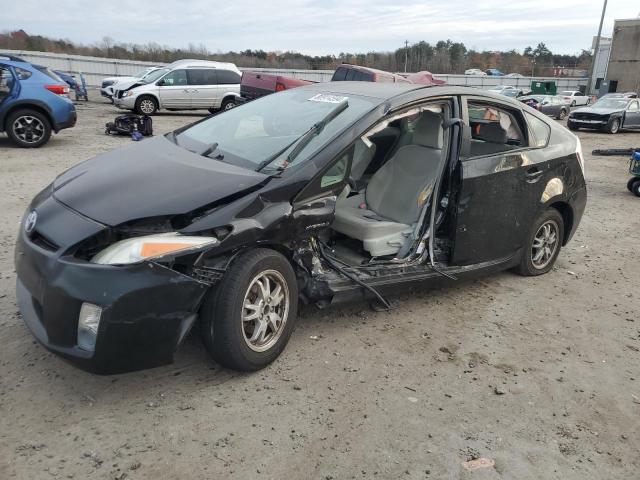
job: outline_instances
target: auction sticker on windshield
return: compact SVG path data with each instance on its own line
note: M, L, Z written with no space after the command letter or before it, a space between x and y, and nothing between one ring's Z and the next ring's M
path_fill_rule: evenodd
M311 101L338 104L348 100L348 97L325 94L317 94L307 100Z

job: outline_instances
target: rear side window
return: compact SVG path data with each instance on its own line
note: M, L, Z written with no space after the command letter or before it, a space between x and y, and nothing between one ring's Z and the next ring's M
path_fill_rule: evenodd
M493 104L484 104L469 102L468 107L469 121L472 133L470 143L470 156L473 157L497 154L521 148L527 145L526 137L523 133L523 122L521 116L518 112L509 110Z
M241 81L241 76L237 73L233 71L227 70L217 70L217 76L218 84L239 84Z
M15 67L15 72L19 80L25 80L31 77L33 75L30 71L23 69L19 67Z
M214 69L188 69L187 72L188 81L189 85L217 85L216 72Z
M550 137L551 129L547 123L531 114L525 111L525 116L531 130L533 134L534 138L531 139L531 146L538 147L545 147L548 143Z
M345 78L346 81L353 81L355 78L357 72L353 69L348 69Z

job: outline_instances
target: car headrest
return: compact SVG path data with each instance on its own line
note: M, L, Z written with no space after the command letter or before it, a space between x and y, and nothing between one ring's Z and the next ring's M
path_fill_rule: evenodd
M491 122L484 124L479 124L479 135L481 139L487 142L503 144L507 142L507 133L498 122Z
M443 141L443 130L442 126L443 120L442 115L428 110L423 111L414 128L413 137L413 144L415 144L435 149L442 149Z

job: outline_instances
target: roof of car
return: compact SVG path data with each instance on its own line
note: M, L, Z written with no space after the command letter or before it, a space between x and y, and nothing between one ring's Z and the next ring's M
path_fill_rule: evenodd
M333 82L315 83L295 88L298 90L305 90L317 93L326 93L348 95L354 95L378 99L380 103L413 91L421 90L425 98L430 96L449 95L469 95L479 97L486 97L498 100L501 102L516 102L513 104L518 104L513 98L483 90L479 88L449 85L443 85L429 86L420 84L400 83L370 82L364 81L337 81Z
M181 60L177 60L166 66L172 69L179 67L200 67L221 68L235 70L239 71L236 65L232 63L226 62L220 62L203 60L193 59L185 59Z

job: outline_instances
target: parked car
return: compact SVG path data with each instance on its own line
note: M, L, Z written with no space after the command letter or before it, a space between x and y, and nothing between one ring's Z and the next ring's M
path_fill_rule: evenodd
M33 199L22 220L16 247L17 299L25 323L45 347L94 372L109 373L168 363L192 326L197 325L209 353L224 366L245 371L261 369L281 354L295 326L299 298L320 306L369 295L388 307L385 290L421 280L424 288L511 268L528 277L547 273L579 225L587 199L579 138L557 123L516 101L473 88L361 82L311 84L264 97L171 132L106 153L72 167Z
M625 92L617 93L613 92L615 93L608 93L599 98L602 98L600 99L609 98L638 98L638 94L634 92Z
M388 72L371 68L349 64L341 64L335 71L332 77L331 81L362 81L375 82L398 83L411 83L402 76Z
M74 127L77 118L74 103L68 98L69 86L49 68L32 64L16 57L0 55L0 132L4 131L15 144L21 147L30 148L40 147L49 141L52 132L58 133L62 129Z
M250 72L244 71L242 75L240 86L240 93L243 99L248 100L253 100L269 94L313 83L309 81L287 77L257 72Z
M553 117L559 120L563 120L568 115L569 107L564 101L564 99L558 96L548 95L529 95L518 98L520 101L533 108L538 110L546 115Z
M563 91L558 94L563 98L565 103L572 107L579 106L588 105L591 101L591 97L579 91Z
M194 60L181 60L171 64L167 67L151 73L146 79L130 84L116 85L114 96L114 104L119 108L133 110L139 114L153 115L158 109L175 110L184 110L207 109L211 112L230 109L237 105L240 94L241 73L234 64L228 63Z
M640 129L640 101L637 99L609 97L601 99L589 106L580 108L573 111L569 114L567 125L570 130L577 130L580 128L597 129L606 131L612 134L618 133L622 129Z
M107 77L102 80L101 87L101 95L111 100L113 96L114 89L116 84L127 82L137 82L144 79L153 72L161 68L157 66L152 66L144 69L131 76L117 76Z
M504 76L514 78L523 78L523 75L518 73L510 73Z
M485 73L489 76L505 76L505 74L498 69L492 68L490 69L485 70Z
M514 86L506 85L498 85L487 88L489 89L487 90L493 93L500 94L514 98L518 97L518 96L522 95L522 90Z
M442 85L446 84L445 80L436 79L431 72L425 71L419 71L421 72L412 73L407 75L406 78L410 83L425 85L429 86Z
M486 76L487 76L487 73L480 69L476 68L473 68L465 70L464 74L467 75Z

